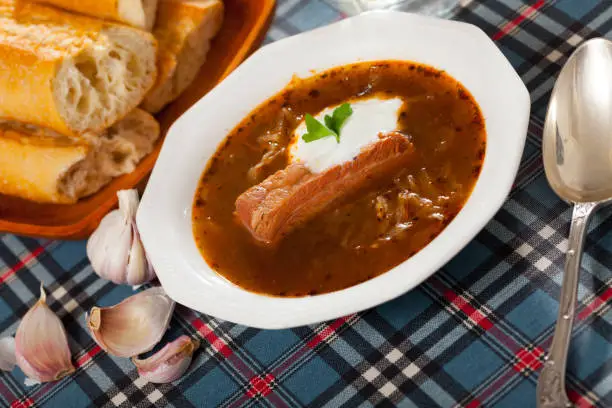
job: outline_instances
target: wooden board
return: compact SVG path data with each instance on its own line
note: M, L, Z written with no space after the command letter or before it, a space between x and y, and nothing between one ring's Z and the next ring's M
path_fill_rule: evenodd
M252 52L259 47L272 20L276 0L225 0L225 20L220 32L214 40L206 62L194 83L174 102L156 116L161 125L162 135L153 152L144 159L133 173L118 178L94 195L71 205L55 204L41 204L0 194L0 231L32 236L63 239L81 239L86 237L96 228L103 216L117 205L116 191L136 187L143 188L161 148L163 137L172 123L194 103L203 96L234 69Z

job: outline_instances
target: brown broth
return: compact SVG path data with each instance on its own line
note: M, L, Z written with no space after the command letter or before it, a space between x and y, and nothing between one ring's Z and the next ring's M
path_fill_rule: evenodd
M259 106L229 134L209 163L201 179L193 206L193 226L196 242L208 264L228 280L250 291L276 296L302 296L336 291L370 279L387 271L410 257L434 239L463 207L477 180L484 160L486 141L484 120L477 104L469 92L457 81L443 72L424 65L403 61L379 61L359 63L335 68L304 79L294 78L284 90ZM373 97L400 97L404 100L397 128L411 136L417 152L410 165L373 190L364 192L351 202L322 214L289 235L275 248L260 246L234 216L235 199L248 188L287 165L286 147L294 130L306 113L316 114L325 108L352 98ZM266 153L266 164L253 169Z

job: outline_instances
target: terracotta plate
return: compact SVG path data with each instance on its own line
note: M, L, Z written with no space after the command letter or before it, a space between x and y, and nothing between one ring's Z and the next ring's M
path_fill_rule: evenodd
M117 204L116 194L118 190L144 186L162 145L161 139L154 151L141 162L133 173L118 178L96 194L71 205L41 204L15 198L0 194L0 231L33 236L67 239L80 239L86 237L96 228L102 217ZM225 0L225 21L220 33L215 38L206 62L194 84L177 100L157 115L164 137L168 128L179 116L204 95L233 70L253 51L260 45L271 22L276 0Z

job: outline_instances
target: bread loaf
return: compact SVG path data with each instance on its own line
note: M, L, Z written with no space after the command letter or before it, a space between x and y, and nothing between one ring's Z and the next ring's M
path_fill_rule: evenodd
M80 13L103 19L111 20L127 24L150 31L152 28L155 20L157 4L157 0L36 0L36 1L49 4L63 9Z
M192 82L205 61L210 45L210 41L220 29L223 19L224 8L221 0L160 0L158 7L158 17L153 32L158 42L158 55L157 60L158 76L154 86L145 99L142 106L147 111L155 113L162 109L165 105L177 98Z
M83 197L93 194L117 176L132 172L143 157L152 151L155 142L159 136L159 125L153 117L144 111L137 109L107 130L99 134L86 133L79 137L67 137L48 130L15 122L0 122L0 193L16 196L33 201L55 203L72 203Z
M17 8L12 0L0 0L0 117L34 124L51 129L63 134L74 134L90 131L96 132L106 128L133 110L141 101L154 82L156 73L155 59L156 43L152 35L141 30L122 25L73 14L48 6L32 3L23 3Z

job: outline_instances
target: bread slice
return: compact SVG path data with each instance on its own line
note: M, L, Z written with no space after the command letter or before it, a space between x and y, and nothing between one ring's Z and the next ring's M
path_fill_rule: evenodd
M222 0L160 0L156 24L153 33L158 41L159 47L157 60L158 76L155 85L146 97L142 105L145 110L155 113L161 110L164 106L178 97L192 82L205 61L210 47L210 41L218 32L223 22L224 8Z
M66 135L105 129L137 107L155 81L156 69L155 63L156 41L151 34L134 28L69 13L52 7L31 3L23 3L17 8L12 0L0 0L0 117L38 125Z
M158 123L152 116L141 110L137 109L107 130L99 134L87 133L77 138L64 136L49 130L16 122L0 122L0 193L16 196L33 201L53 203L74 203L80 198L93 194L117 176L132 172L143 157L151 152L160 132Z
M67 10L76 12L99 18L111 20L131 25L145 30L150 31L154 25L158 0L34 0L41 3L45 3L51 5Z

